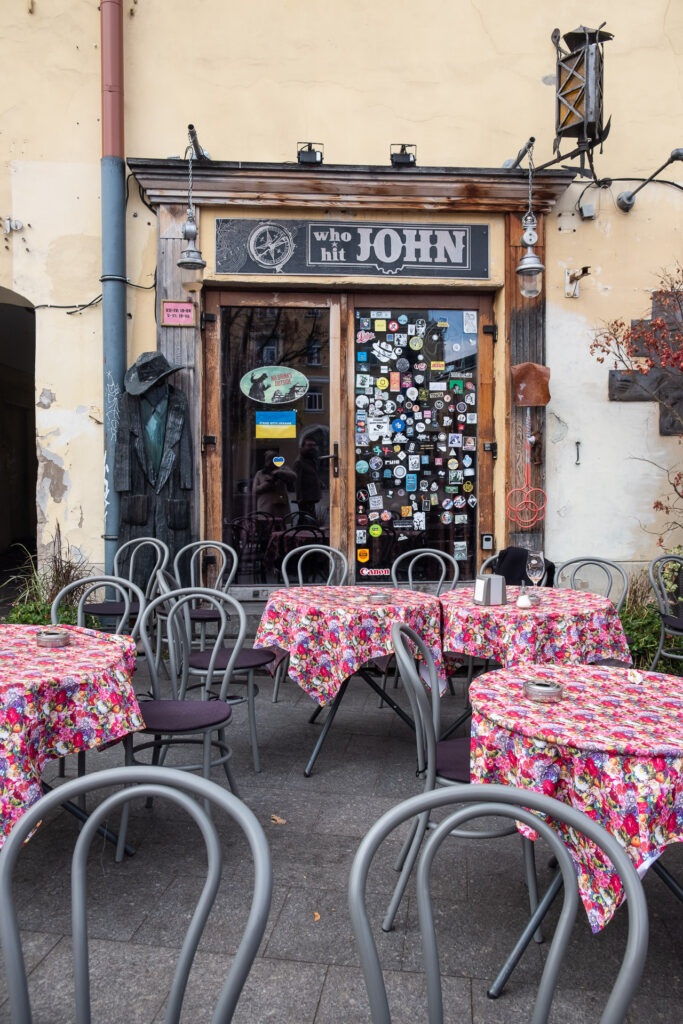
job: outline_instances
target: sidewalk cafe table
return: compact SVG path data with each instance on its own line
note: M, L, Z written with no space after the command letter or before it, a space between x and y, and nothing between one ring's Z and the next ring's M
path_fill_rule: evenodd
M142 728L144 723L132 688L131 677L135 663L135 642L131 637L107 634L83 628L65 626L72 636L69 646L57 649L37 647L36 634L44 627L25 625L0 625L0 846L4 841L15 821L42 796L41 773L46 762L71 753L98 747Z
M619 618L610 600L596 594L565 589L538 588L540 604L523 610L515 605L520 588L507 586L507 605L486 606L473 603L473 587L462 587L440 596L443 613L443 651L497 661L506 666L533 663L573 664L594 662L604 658L612 658L631 664L631 659L627 641Z
M331 706L321 734L304 772L309 775L351 678L356 673L378 693L407 724L413 726L412 720L376 682L363 666L370 660L393 653L391 629L394 622L406 623L423 639L432 653L439 678L445 684L440 630L441 616L439 601L436 596L398 588L379 588L363 586L303 586L277 590L270 595L255 638L254 647L278 646L289 654L289 677L319 704L315 718L323 705Z
M683 841L683 690L680 678L656 673L587 665L559 667L528 665L486 673L475 680L470 689L472 707L471 782L504 784L545 793L586 813L619 840L641 875L654 863L668 844ZM621 899L618 878L593 844L573 839L570 829L563 830L578 874L579 890L594 933L609 921ZM523 681L533 679L557 682L563 686L563 698L557 703L538 703L524 696Z

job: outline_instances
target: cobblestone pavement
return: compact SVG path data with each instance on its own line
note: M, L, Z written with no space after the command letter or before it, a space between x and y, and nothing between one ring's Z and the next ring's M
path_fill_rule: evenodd
M360 837L387 808L421 788L415 776L414 740L410 731L359 679L354 679L310 779L302 771L321 725L308 723L313 702L290 681L282 685L279 703L271 703L271 679L260 676L257 707L262 773L252 772L245 706L238 706L229 730L240 793L262 822L273 854L274 892L268 928L234 1018L236 1024L355 1024L369 1019L365 991L345 904L348 873ZM180 814L157 800L152 810L135 804L128 837L138 851L122 865L114 864L112 848L104 843L92 852L89 873L93 1017L111 1024L162 1022L173 964L203 878L198 833ZM529 1020L547 944L531 945L499 1001L488 1000L486 988L519 933L528 907L518 838L485 841L449 840L436 867L435 892L447 1021L462 1024L512 1024ZM72 817L61 810L43 824L21 855L17 887L36 1024L74 1021L70 955L69 852L78 826ZM213 1002L235 951L248 908L250 871L243 843L224 824L219 828L225 843L224 883L193 967L182 1020L195 1024L210 1021ZM378 924L396 878L391 859L401 846L398 836L372 871L368 895L390 995L394 1024L427 1020L414 890L409 886L392 933L382 935ZM644 977L627 1021L670 1022L680 1021L683 1002L683 908L652 872L644 878L651 919L650 947ZM621 910L601 935L591 935L584 915L578 919L550 1020L580 1024L598 1020L618 966L626 935L626 914ZM122 764L121 746L87 754L89 771ZM664 863L683 878L683 847L669 847ZM444 698L443 721L454 720L463 703L462 695ZM4 979L0 975L0 1021L10 1021ZM537 851L540 883L550 879L547 854ZM143 666L135 673L138 693L147 690ZM44 777L57 781L57 765L50 764ZM554 908L544 929L549 934L558 911ZM76 772L75 758L68 759L67 778ZM215 770L215 781L225 785L224 772Z

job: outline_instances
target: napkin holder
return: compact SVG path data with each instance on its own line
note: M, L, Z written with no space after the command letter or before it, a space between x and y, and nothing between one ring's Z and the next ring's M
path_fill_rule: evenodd
M493 575L478 575L475 580L473 601L475 604L487 606L505 605L507 603L505 579L502 575L491 574Z
M66 647L70 644L71 638L69 631L61 629L53 629L51 630L42 630L36 633L36 643L38 647L57 649Z

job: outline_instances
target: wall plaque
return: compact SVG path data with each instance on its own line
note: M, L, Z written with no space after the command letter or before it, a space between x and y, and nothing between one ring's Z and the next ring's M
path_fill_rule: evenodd
M196 325L196 308L194 302L190 301L176 301L162 300L162 310L161 325L166 326L189 327Z
M285 220L253 220L216 218L216 273L223 274L324 275L486 279L489 275L489 234L487 225L449 224L411 224Z

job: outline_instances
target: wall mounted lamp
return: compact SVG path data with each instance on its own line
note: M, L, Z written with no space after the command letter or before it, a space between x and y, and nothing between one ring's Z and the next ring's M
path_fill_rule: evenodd
M533 144L528 149L529 164L528 173L528 209L522 220L524 231L521 241L527 248L526 254L522 258L516 272L519 277L520 292L523 297L530 298L536 297L540 293L544 266L533 249L538 240L536 229L537 221L532 209L533 189L532 181L533 177Z
M190 294L201 291L203 279L203 272L207 263L202 259L202 254L195 244L198 232L192 198L192 190L193 182L192 165L196 152L195 143L204 155L204 159L208 158L204 150L199 147L194 126L188 125L188 132L189 143L185 154L188 161L188 205L186 221L183 227L183 238L187 243L187 247L183 249L177 264L181 272L181 285Z
M324 148L323 144L311 142L297 142L297 159L299 164L313 164L321 165L323 161Z
M412 144L390 144L390 159L392 166L399 167L412 166L416 166L416 145Z
M616 200L618 208L625 212L629 212L635 203L635 198L636 194L665 169L669 165L674 162L683 160L683 148L678 148L673 150L668 160L634 190L619 193Z

